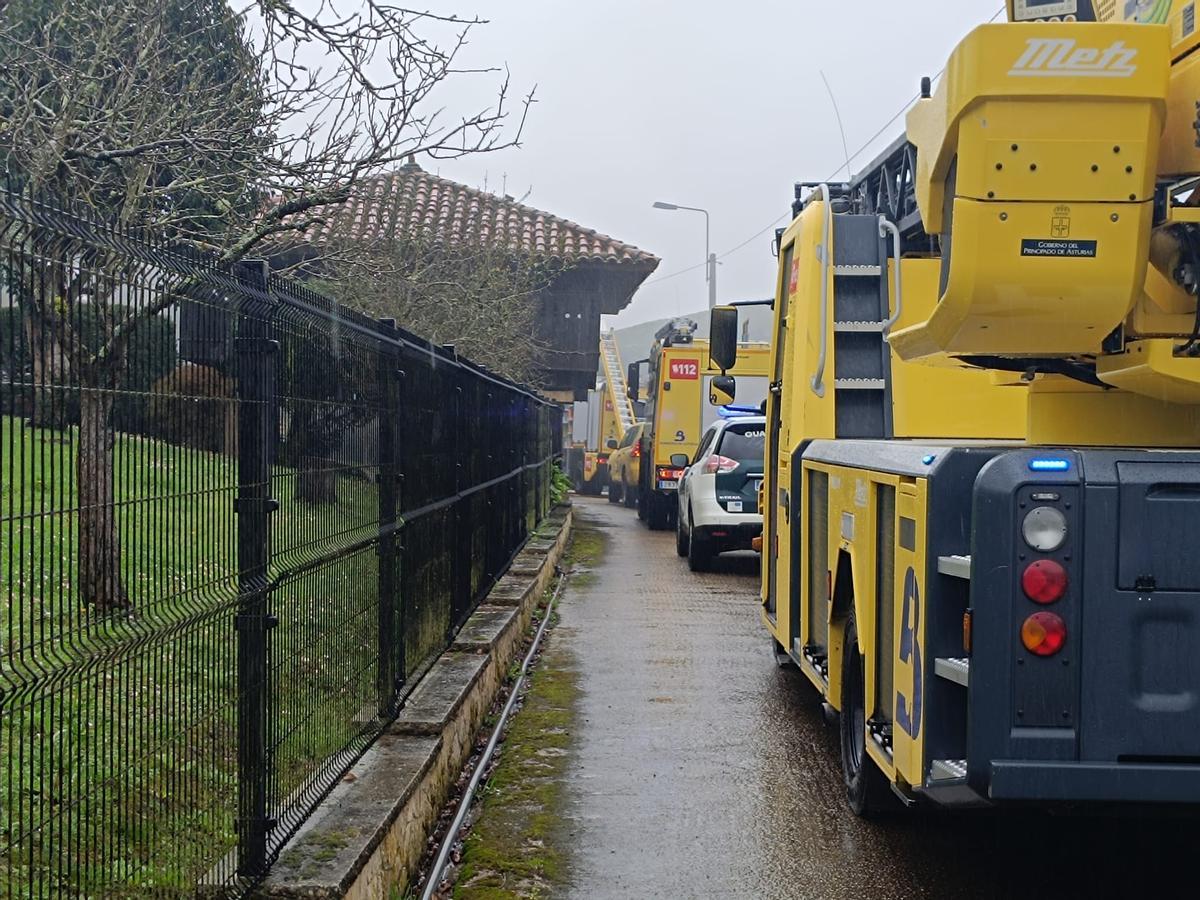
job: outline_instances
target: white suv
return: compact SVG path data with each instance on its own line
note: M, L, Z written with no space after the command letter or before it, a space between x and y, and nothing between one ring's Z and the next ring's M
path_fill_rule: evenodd
M672 457L672 465L688 465L678 489L679 504L676 529L678 555L686 557L692 571L704 571L714 555L726 551L750 549L754 538L762 534L762 515L758 508L758 493L762 482L766 421L764 417L742 415L735 418L724 418L711 425L702 438L693 460Z

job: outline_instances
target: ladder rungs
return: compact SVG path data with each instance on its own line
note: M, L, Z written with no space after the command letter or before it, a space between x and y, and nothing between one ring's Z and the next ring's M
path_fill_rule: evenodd
M886 387L886 382L882 379L854 378L835 379L835 388L839 390L884 390Z

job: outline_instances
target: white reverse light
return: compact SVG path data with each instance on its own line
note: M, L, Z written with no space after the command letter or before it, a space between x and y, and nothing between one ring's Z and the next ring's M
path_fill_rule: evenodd
M1022 526L1022 533L1025 541L1034 550L1047 553L1058 549L1065 542L1067 531L1067 522L1062 512L1055 508L1046 506L1039 506L1030 511L1025 517Z

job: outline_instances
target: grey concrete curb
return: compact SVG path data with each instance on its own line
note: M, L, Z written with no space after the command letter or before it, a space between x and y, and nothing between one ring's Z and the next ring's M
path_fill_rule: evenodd
M367 752L286 847L255 896L275 898L377 898L402 895L414 875L441 810L471 752L475 738L518 650L537 603L551 583L570 534L573 515L569 505L552 511L453 642L411 694L399 718Z

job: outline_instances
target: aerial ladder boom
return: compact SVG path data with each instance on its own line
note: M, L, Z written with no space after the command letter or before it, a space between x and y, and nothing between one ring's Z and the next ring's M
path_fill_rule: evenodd
M600 344L600 353L604 376L606 396L615 414L619 433L616 440L621 441L626 433L638 421L632 401L629 396L623 367L614 330L609 330L601 333Z
M1019 373L1032 387L1031 425L1079 417L1096 421L1097 403L1104 402L1114 423L1143 422L1142 428L1166 435L1168 421L1192 433L1200 426L1200 189L1194 98L1200 90L1200 34L1186 22L1187 5L1162 0L1138 15L1108 2L1048 4L1011 0L1008 24L980 26L957 47L935 92L927 88L908 116L906 137L846 185L832 186L834 199L848 195L851 212L883 215L897 226L901 239L896 256L929 255L941 261L937 295L911 306L887 338L897 359L939 365L962 365ZM1054 440L1058 429L1029 433L1043 440ZM1059 394L1052 411L1042 403L1050 392ZM1080 395L1108 389L1108 400ZM1076 9L1062 21L1057 9Z

